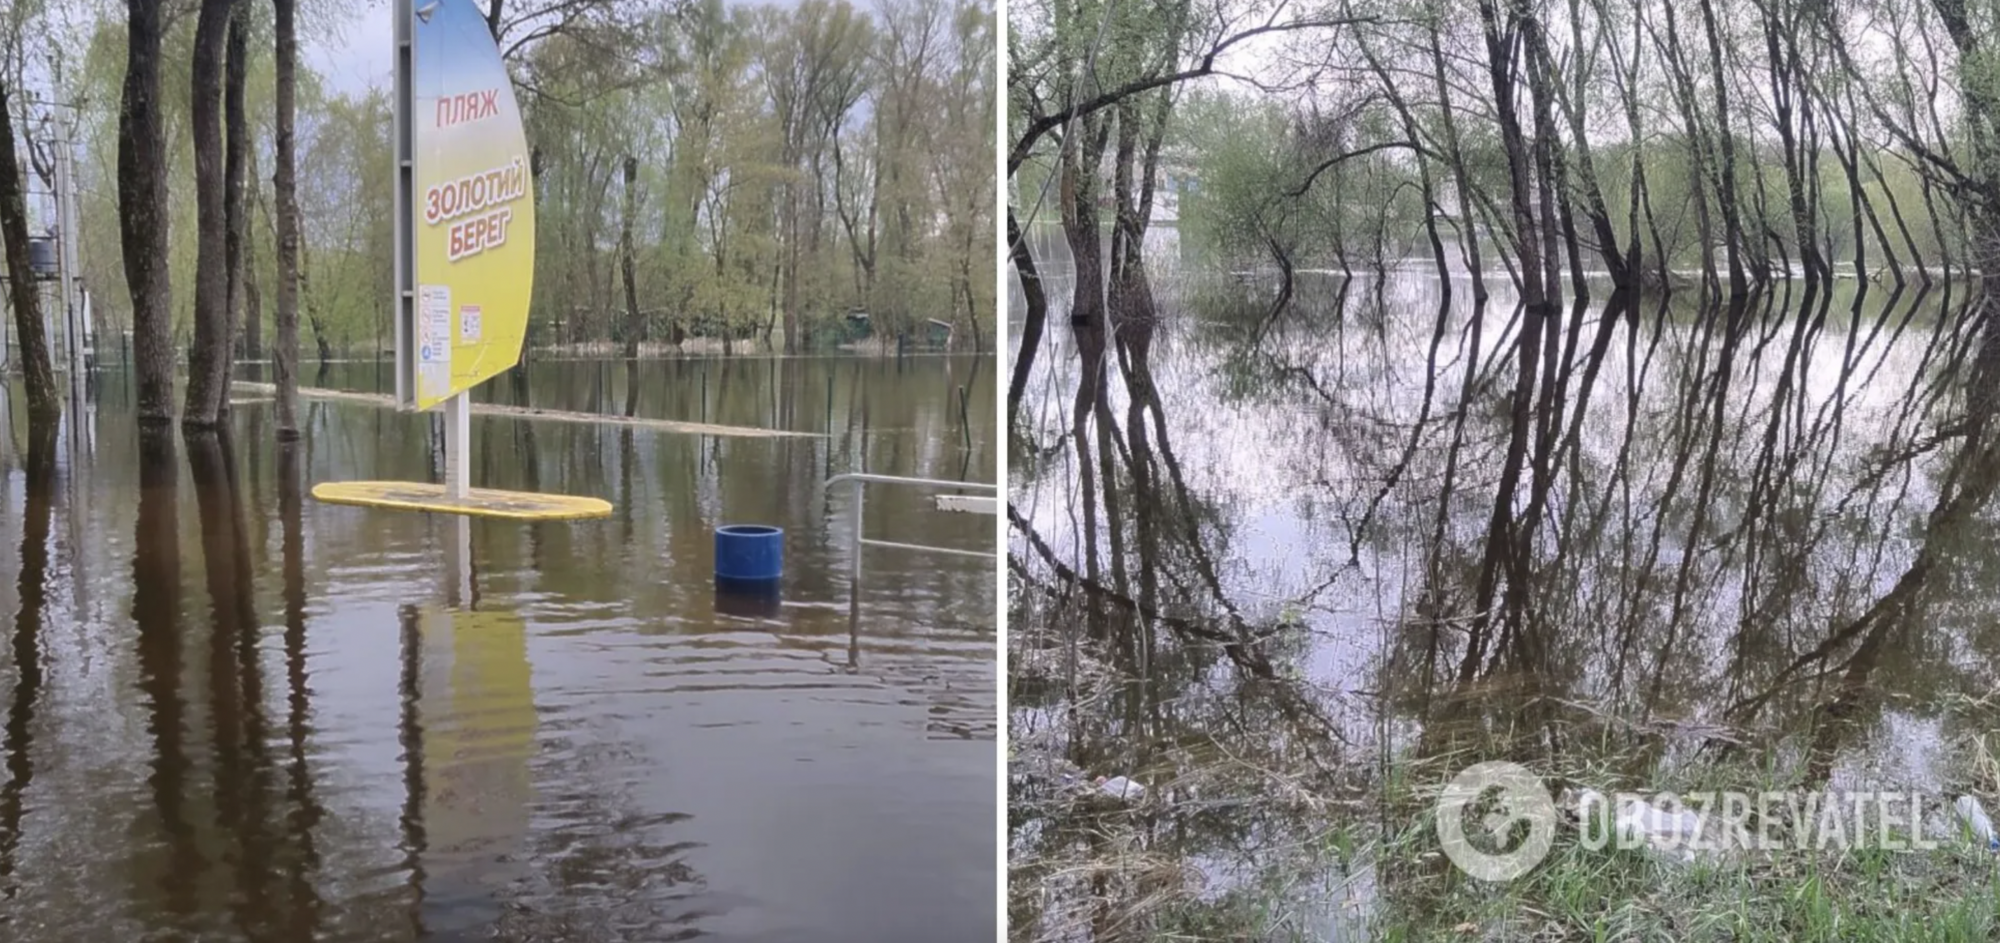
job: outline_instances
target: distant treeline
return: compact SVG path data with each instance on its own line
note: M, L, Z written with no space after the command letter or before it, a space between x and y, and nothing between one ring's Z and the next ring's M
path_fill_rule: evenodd
M884 0L865 10L841 0L765 6L606 0L514 6L480 0L500 15L496 27L528 128L540 231L531 336L538 343L674 343L690 335L750 339L780 350L824 347L854 338L850 312L867 311L876 335L919 334L931 318L952 324L957 345L981 345L994 329L992 163L995 55L992 6L972 0ZM391 101L386 87L343 92L301 62L296 75L300 338L308 360L391 347ZM132 323L120 233L119 120L128 56L125 12L94 4L49 3L22 12L29 32L49 28L62 48L32 48L28 58L63 62L61 95L78 102L83 263L105 344L114 345ZM245 181L244 277L235 336L239 355L261 356L272 341L276 256L273 23L270 4L239 0L247 29L244 110L250 116ZM173 351L186 350L194 338L198 233L188 66L198 17L184 14L162 22L160 96L167 142L168 245ZM302 47L332 41L346 5L306 3L301 13Z
M1139 246L1153 206L1171 186L1191 248L1232 260L1364 269L1419 257L1441 272L1473 271L1473 293L1485 298L1497 273L1534 308L1587 294L1594 279L1633 289L1699 284L1712 298L1741 298L1771 279L1794 278L1823 288L1838 272L1903 284L1992 271L2000 242L2000 41L1987 14L1953 0L1889 3L1872 0L1600 0L1388 0L1270 10L1234 1L1148 5L1086 0L1014 5L1009 168L1014 186L1013 227L1059 219L1081 268L1071 310L1080 321L1147 308ZM1031 283L1034 260L1013 251L1014 267ZM1048 300L1027 289L1029 322Z

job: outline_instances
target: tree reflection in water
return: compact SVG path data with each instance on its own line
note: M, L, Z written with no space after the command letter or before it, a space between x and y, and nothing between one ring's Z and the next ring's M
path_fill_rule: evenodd
M1326 939L1387 908L1413 908L1443 884L1442 862L1407 852L1438 782L1477 759L1513 758L1602 788L1758 772L1788 786L1817 787L1833 777L1937 792L1962 783L1969 738L1984 715L1963 700L1987 693L2000 648L1994 613L2000 558L1981 537L2000 472L2000 435L1989 427L2000 345L1960 286L1902 291L1852 284L1799 299L1782 288L1732 307L1627 295L1527 318L1509 298L1440 297L1435 280L1300 278L1288 299L1256 281L1196 278L1153 286L1154 309L1113 306L1109 330L1062 332L1036 368L1011 432L1012 916L1018 937L1120 939L1233 927ZM1072 778L1123 773L1154 787L1134 809L1081 799ZM1916 725L1926 746L1884 732Z

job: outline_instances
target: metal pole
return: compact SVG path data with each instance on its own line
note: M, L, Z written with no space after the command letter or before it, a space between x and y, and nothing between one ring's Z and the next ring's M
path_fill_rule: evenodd
M852 535L850 578L851 593L854 599L858 599L862 560L865 483L860 481L854 481L854 498L851 508L851 527Z
M71 275L67 286L70 316L72 397L79 410L85 401L89 384L86 355L88 340L88 300L83 288L79 246L81 231L78 206L77 185L73 147L66 137L61 156L61 165L66 168L67 189L64 251L68 258Z
M55 198L59 233L58 252L60 306L63 318L64 361L69 372L72 402L80 400L82 364L77 318L80 313L75 300L76 282L79 275L77 257L74 183L68 134L57 135L55 167Z
M393 234L395 287L394 312L395 361L394 380L397 405L405 410L415 407L417 394L415 335L416 304L415 241L413 209L416 203L413 135L415 94L413 88L414 33L412 0L396 0L393 6L395 47L393 146L395 180Z
M849 625L850 632L849 657L849 670L856 670L859 666L859 614L861 568L863 509L863 499L866 483L857 479L853 483L854 499L851 512L853 540L850 570Z
M58 342L67 343L69 335L69 297L71 273L68 248L70 241L66 203L67 181L65 167L60 155L61 143L59 134L56 143L55 177L52 194L55 213L54 229L57 236L57 299L56 306L62 317L62 330L48 332ZM66 350L51 351L53 364L66 364L68 360ZM55 311L44 314L45 330Z
M79 378L83 375L85 363L84 356L85 331L83 319L84 313L80 292L81 272L78 245L81 230L78 215L77 184L74 163L73 144L65 132L58 159L63 181L63 229L62 252L68 272L65 281L65 308L68 318L71 368Z
M451 498L464 498L469 488L469 468L470 464L469 433L470 402L467 393L461 392L446 400L444 407L445 431L445 445L444 482L447 496Z

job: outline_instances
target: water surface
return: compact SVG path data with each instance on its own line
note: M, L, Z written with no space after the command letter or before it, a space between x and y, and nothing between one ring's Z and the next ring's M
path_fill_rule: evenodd
M1122 322L1107 344L1103 400L1085 396L1084 349L1065 312L1073 280L1061 245L1037 236L1055 308L1010 450L1010 498L1037 534L1011 540L1022 588L1010 601L1012 931L1018 939L1126 939L1173 932L1199 938L1361 939L1386 905L1417 913L1448 880L1430 867L1389 864L1347 843L1421 818L1392 801L1477 759L1512 758L1567 775L1588 770L1593 788L1663 788L1700 766L1714 788L1883 789L1938 795L1981 787L1976 739L1994 719L1979 707L2000 670L2000 566L1991 541L1992 434L1970 435L1979 386L1979 317L1964 287L1837 284L1831 294L1781 284L1739 309L1701 303L1696 293L1561 306L1548 314L1532 385L1517 393L1523 311L1503 286L1481 307L1462 277L1447 295L1429 275L1301 274L1283 305L1273 276L1155 260L1156 318ZM1156 792L1139 812L1073 805L1059 783L1073 773L1137 775Z
M870 549L851 621L849 497L820 487L831 474L859 471L986 482L993 479L992 371L970 358L736 360L536 363L489 394L507 403L818 432L811 438L732 438L475 416L475 485L604 496L616 509L605 521L527 525L320 505L301 492L319 480L431 478L437 459L429 419L347 402L306 401L301 444L276 447L268 402L239 401L226 436L141 438L124 377L101 375L90 421L38 438L13 417L0 528L0 629L8 638L0 691L6 718L0 792L0 938L49 941L121 939L922 940L991 938L994 925L994 593L991 561ZM786 528L786 574L777 608L715 596L711 529L727 522ZM992 546L992 518L935 514L925 494L878 490L865 503L868 536L975 549ZM307 365L309 384L379 390L374 364Z

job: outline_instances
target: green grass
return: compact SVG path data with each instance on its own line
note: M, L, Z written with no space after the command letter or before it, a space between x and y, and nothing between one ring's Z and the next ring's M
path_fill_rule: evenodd
M1976 941L2000 938L2000 871L1993 856L1968 847L1943 847L1933 851L1849 853L1774 852L1756 859L1717 864L1664 861L1645 851L1589 850L1575 841L1573 833L1560 840L1548 860L1524 877L1506 885L1487 885L1452 874L1404 886L1386 895L1376 916L1376 938L1386 940L1465 939L1496 940L1673 941Z
M1733 751L1635 734L1622 725L1571 719L1554 738L1499 711L1478 713L1460 732L1434 723L1421 738L1400 738L1392 751L1370 743L1317 767L1287 748L1295 743L1246 720L1216 736L1150 740L1149 763L1128 768L1154 787L1154 801L1137 807L1055 803L1021 812L1044 825L1010 862L1010 940L1135 941L1769 941L2000 941L2000 854L1936 831L1937 816L1949 818L1948 795L1971 790L1996 809L2000 767L1981 732L2000 729L2000 699L1938 704L1950 718L1924 780L1947 794L1926 796L1928 848L1738 850L1691 861L1645 849L1587 848L1573 823L1560 825L1548 858L1515 882L1485 883L1462 874L1444 856L1436 832L1434 805L1442 784L1475 761L1510 758L1529 764L1554 794L1571 785L1602 791L1756 792L1822 789L1827 772L1813 769L1803 736L1758 732ZM1863 762L1835 776L1843 789L1913 789L1903 769ZM1245 717L1268 725L1272 716L1249 713L1263 703L1243 694ZM1789 810L1778 809L1772 831L1789 834ZM1174 703L1185 714L1205 705L1189 697Z
M1387 797L1404 812L1398 832L1380 836L1374 849L1379 890L1367 938L1386 940L1598 941L1967 941L2000 939L2000 857L1968 841L1942 838L1935 849L1885 850L1880 848L1737 851L1688 861L1645 849L1588 848L1572 824L1560 825L1550 855L1532 871L1511 883L1486 883L1464 876L1442 858L1426 795L1412 792ZM1685 792L1704 788L1777 789L1769 771L1725 764L1689 771L1689 781L1669 785ZM1614 782L1608 768L1598 767L1564 778L1598 784ZM1423 781L1424 776L1404 775L1393 782Z
M1554 848L1538 867L1511 883L1486 883L1461 874L1442 854L1432 816L1437 764L1393 764L1370 799L1321 810L1319 827L1277 859L1259 863L1252 880L1200 894L1160 894L1119 920L1130 933L1106 938L1169 941L1210 940L1737 941L2000 941L2000 857L1967 841L1940 837L1936 849L1752 850L1686 860L1646 849L1587 848L1574 824L1559 825ZM1740 762L1692 769L1673 788L1777 789L1768 772ZM1576 770L1562 779L1617 788L1606 757L1593 768ZM1359 903L1336 903L1342 889L1359 889ZM1948 813L1933 801L1930 814Z

